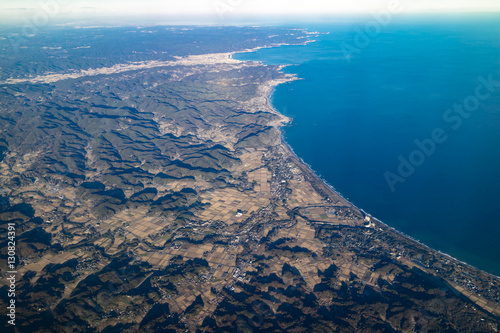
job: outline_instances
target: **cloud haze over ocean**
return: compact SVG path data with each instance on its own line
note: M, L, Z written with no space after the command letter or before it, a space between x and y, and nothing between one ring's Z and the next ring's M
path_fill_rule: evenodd
M173 0L105 0L9 0L0 2L0 23L12 23L21 22L27 17L29 18L44 8L51 8L57 11L57 20L68 20L92 18L97 19L107 17L152 17L156 19L163 17L181 19L191 17L207 21L217 21L216 17L222 13L226 14L230 13L233 18L261 17L265 15L274 17L316 15L328 15L373 12L386 8L391 3L396 3L401 6L404 12L500 12L500 4L499 0L355 0L310 0L306 1L300 0Z

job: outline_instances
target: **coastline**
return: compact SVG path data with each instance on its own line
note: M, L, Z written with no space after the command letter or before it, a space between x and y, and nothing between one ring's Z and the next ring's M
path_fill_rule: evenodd
M344 127L339 118L330 118L322 97L332 96L334 104L342 94L332 84L331 75L318 84L302 65L323 56L314 52L321 40L305 47L295 31L276 34L289 45L251 53L209 53L178 59L182 64L140 62L142 67L99 68L84 78L61 77L57 84L29 83L3 86L8 124L4 132L5 159L0 162L0 182L8 188L1 211L8 225L15 225L19 245L14 288L12 278L0 280L0 287L16 289L17 326L23 331L38 327L49 330L138 331L316 331L391 331L462 330L485 332L500 330L500 280L464 266L424 246L378 220L350 201L376 205L368 210L384 216L395 225L391 210L382 210L375 191L363 190L371 178L357 177L351 166L339 177L330 171L349 159L347 155L335 154L343 143L331 126ZM242 29L244 38L233 38L231 28L209 33L192 32L202 47L216 39L225 43L223 50L246 49L250 45L271 45L273 28ZM184 28L171 37L195 48ZM368 201L353 195L357 180ZM112 31L109 37L118 40L129 31ZM321 128L305 126L309 119L326 126ZM332 73L319 63L319 77ZM137 39L141 51L147 40L141 34ZM96 64L100 61L87 60L76 65ZM68 45L78 40L78 34L68 38ZM217 36L230 34L229 43ZM385 160L379 148L371 151ZM361 141L365 135L349 131ZM366 122L368 128L375 128L375 122ZM254 33L257 43L249 43ZM364 157L360 149L352 153ZM222 50L216 43L211 50ZM0 303L10 303L5 296Z
M301 158L294 152L292 147L285 140L282 127L290 123L291 119L287 116L282 114L272 105L271 98L279 84L300 80L295 74L286 74L289 78L279 82L273 81L269 86L270 88L265 96L266 109L270 110L281 118L287 120L279 124L275 125L280 134L280 138L276 146L281 147L306 176L305 178L312 184L315 189L326 194L326 196L339 202L352 209L358 214L363 217L368 216L380 231L388 233L391 237L403 239L401 241L411 243L406 245L418 247L422 251L426 252L436 257L439 261L446 259L453 261L455 266L459 268L476 272L476 275L483 275L498 281L500 277L476 267L468 263L458 259L447 253L433 248L385 223L357 206L348 200L331 185L327 181L323 179ZM438 270L410 258L394 257L393 260L397 260L406 265L411 264L411 260L416 264L412 266L422 270L444 280L449 284L452 291L465 297L478 306L479 301L473 301L473 299L479 299L490 308L495 310L487 311L495 315L500 316L500 306L496 306L491 300L484 298L479 294L475 292L469 292L458 286L441 274L437 274ZM255 50L247 50L243 51L233 52L229 55L233 59L233 54L251 52ZM288 67L274 65L281 74L281 68ZM267 66L261 61L254 61L248 60L248 62L258 63Z
M440 250L434 249L417 239L391 226L357 206L346 198L324 179L317 174L309 164L308 164L294 152L293 148L286 142L281 126L279 130L281 134L281 140L280 145L289 153L292 158L298 162L296 166L306 169L311 178L315 178L317 182L323 184L324 188L333 196L340 199L341 202L365 215L363 216L368 216L373 220L385 227L401 236L406 238L424 247L429 251L436 252L472 269L477 270L494 278L500 279L500 276L488 272L483 270ZM287 116L281 114L271 103L271 97L274 92L274 88L270 94L266 99L269 103L269 107L273 109L278 114L288 118Z
M476 271L498 281L500 277L476 267L466 262L456 258L451 255L440 250L434 249L414 238L390 226L357 206L348 200L331 185L325 180L318 176L311 166L309 165L293 151L292 147L285 141L283 132L280 125L278 129L280 132L280 141L279 146L284 149L294 162L296 166L300 168L303 173L307 175L306 179L310 181L315 189L318 184L326 191L329 197L337 199L343 204L365 217L366 216L370 217L372 223L379 224L375 226L381 231L394 234L398 237L404 238L405 240L413 243L412 245L421 247L424 251L443 256L455 262L455 264L463 266L469 270ZM481 295L476 293L472 295L468 295L462 291L458 290L457 286L443 276L435 275L441 278L449 284L453 291L465 297L478 306L478 302L473 302L474 297L484 301L490 307L494 309L493 311L487 311L500 317L500 306L495 307L495 304L489 300L481 297ZM270 94L266 99L269 103L269 107L273 109L277 114L281 114L274 107L270 101L274 88ZM432 267L427 266L419 267L415 265L418 269L425 268L433 272ZM401 261L402 264L408 264L405 262ZM425 269L424 272L428 273ZM398 260L397 256L395 259Z
M358 211L364 215L362 216L369 216L373 220L391 231L416 243L420 246L424 247L429 251L436 252L472 269L477 270L494 278L500 279L500 277L476 267L466 262L456 258L451 255L440 250L434 249L417 239L400 231L377 218L356 205L347 199L330 184L316 173L309 164L308 164L294 152L291 146L284 139L283 133L280 128L281 136L281 141L280 145L285 149L296 162L297 166L307 170L307 173L312 177L316 179L318 183L322 183L332 196L339 198L342 203Z

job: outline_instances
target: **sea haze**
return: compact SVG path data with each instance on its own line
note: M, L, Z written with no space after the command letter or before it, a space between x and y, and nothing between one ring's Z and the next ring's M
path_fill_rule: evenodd
M356 37L373 18L348 22L306 26L307 30L327 33L313 38L317 41L304 46L285 46L236 55L236 59L264 61L269 64L294 64L284 70L303 79L278 86L272 97L273 105L283 114L293 117L292 125L283 129L285 138L299 156L320 175L353 203L384 222L432 247L496 275L500 275L500 111L500 85L476 107L473 98L469 98L471 114L459 122L449 110L475 94L481 77L500 82L500 16L496 15L440 16L413 18L392 17L392 21L362 43L355 44ZM415 141L429 139L434 129L441 129L446 140L439 144L410 175L404 174L404 182L395 182L392 190L386 179L387 172L398 175L399 157L407 159L418 147ZM350 50L348 60L343 49ZM487 88L480 88L484 96ZM414 152L414 158L423 156Z

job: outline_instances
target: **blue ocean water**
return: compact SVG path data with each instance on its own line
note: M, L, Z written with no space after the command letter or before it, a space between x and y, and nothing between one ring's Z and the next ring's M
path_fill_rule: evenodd
M304 46L284 46L235 55L236 59L264 61L269 64L291 64L284 71L297 74L300 80L278 86L271 98L274 108L293 119L292 125L284 128L285 138L297 154L338 191L356 205L384 222L432 247L491 273L500 275L500 15L451 15L444 17L396 17L388 24L366 33L366 27L375 20L370 17L326 24L303 24L308 30L326 33L313 38L317 41ZM414 164L400 167L401 162Z

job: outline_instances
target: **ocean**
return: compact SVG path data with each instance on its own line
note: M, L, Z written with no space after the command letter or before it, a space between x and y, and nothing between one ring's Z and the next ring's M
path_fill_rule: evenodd
M491 14L432 16L394 16L383 19L372 17L333 20L328 23L302 24L297 27L322 33L312 37L315 41L306 45L274 47L235 55L236 59L261 61L265 63L290 65L283 70L302 79L278 86L271 97L272 104L280 112L293 118L293 122L283 129L285 139L297 154L319 175L354 204L385 223L431 247L493 274L500 275L500 15Z

